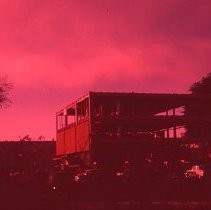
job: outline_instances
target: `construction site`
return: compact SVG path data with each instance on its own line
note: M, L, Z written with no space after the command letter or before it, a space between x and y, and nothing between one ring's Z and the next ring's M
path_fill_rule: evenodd
M56 142L4 142L1 147L2 155L1 167L2 187L0 194L4 201L1 205L3 209L14 209L13 203L9 204L11 195L17 209L28 209L35 204L37 209L63 209L91 209L105 209L108 204L110 209L126 209L132 206L136 209L148 208L153 209L199 209L203 206L208 209L211 205L210 201L211 171L211 95L185 94L127 93L101 92L88 92L87 94L75 100L56 113ZM177 206L173 201L177 200Z
M89 93L73 102L57 113L57 132L56 153L57 157L79 157L86 166L90 165L94 162L105 165L114 166L119 164L124 161L141 162L146 160L154 162L167 164L171 162L183 161L184 162L193 162L202 161L209 158L210 145L211 113L211 96L188 94L164 94L142 93L119 93L97 92L89 92Z

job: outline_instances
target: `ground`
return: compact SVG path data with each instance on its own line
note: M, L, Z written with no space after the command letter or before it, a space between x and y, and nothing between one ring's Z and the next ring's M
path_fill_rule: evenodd
M127 195L123 198L115 199L111 196L109 197L112 193L112 187L110 188L111 192L107 192L107 198L103 197L96 199L96 195L101 192L92 192L92 194L88 194L78 193L77 199L73 199L72 193L76 193L71 191L56 193L48 189L46 185L41 182L33 182L27 183L10 181L1 183L0 199L1 197L0 209L4 210L71 210L124 210L128 209L139 210L200 210L211 209L211 195L209 195L209 189L204 186L196 184L182 186L172 189L168 189L164 186L158 186L154 189L146 189L140 190L139 196L133 198ZM86 195L91 195L86 197Z

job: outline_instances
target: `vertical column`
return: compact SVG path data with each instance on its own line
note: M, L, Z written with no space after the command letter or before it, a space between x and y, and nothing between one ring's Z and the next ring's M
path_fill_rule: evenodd
M76 126L78 123L78 114L77 105L77 101L75 104L75 120Z
M67 114L63 117L65 117L65 129L67 127L68 123L68 118Z
M176 127L175 124L173 128L174 139L178 138L177 137L177 134ZM175 108L173 108L173 117L177 116L176 115Z
M92 131L92 126L91 115L92 117L91 109L92 105L91 104L91 94L89 91L88 102L88 108L87 106L88 110L88 114L89 126L89 150L91 150L92 136L91 137ZM90 162L91 160L91 155L90 157Z
M169 126L167 129L167 138L168 140L170 136L169 131ZM166 110L166 117L168 117L168 110Z
M135 114L135 102L134 97L132 97L131 104L131 113L133 117ZM132 94L132 96L133 96L133 95Z
M58 131L58 115L56 115L56 131Z
M75 134L74 132L75 136L75 152L77 152L77 129L78 119L77 114L78 116L77 111L77 103L76 101L74 107L75 105L75 124L74 129L75 127Z

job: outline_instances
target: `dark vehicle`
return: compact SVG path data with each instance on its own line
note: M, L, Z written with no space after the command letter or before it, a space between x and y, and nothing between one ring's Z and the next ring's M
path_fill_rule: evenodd
M73 186L73 179L75 175L83 170L82 166L79 164L72 164L70 165L67 159L56 158L55 160L54 158L52 169L48 177L48 185L52 191L59 191L65 189L67 189Z
M83 183L92 184L97 182L101 182L102 181L104 177L103 176L102 171L101 171L98 169L88 169L83 172L75 175L74 178L74 180L76 183L85 184Z
M49 175L48 180L48 185L51 191L52 190L58 192L65 189L70 187L72 184L72 178L73 176L71 172L63 171L59 172L51 173L53 174Z
M112 172L105 169L89 169L85 170L81 173L79 173L74 176L74 180L75 184L92 185L105 185L111 183L111 181L113 181L115 177L115 174Z

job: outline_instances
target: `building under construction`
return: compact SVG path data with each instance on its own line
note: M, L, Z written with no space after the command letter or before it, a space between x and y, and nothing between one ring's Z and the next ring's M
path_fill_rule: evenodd
M57 113L56 119L57 123L57 152L57 157L80 157L84 164L89 165L94 161L110 165L115 165L125 160L138 161L142 161L148 159L162 162L173 160L190 160L194 158L203 159L203 155L209 151L209 137L211 137L211 97L207 96L190 94L165 94L143 93L123 93L101 92L89 92L89 93L73 102Z

